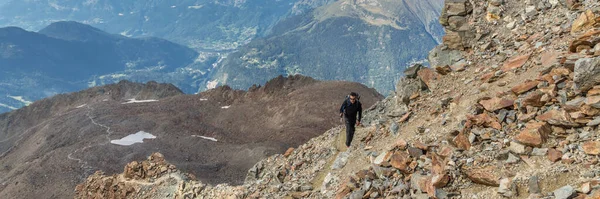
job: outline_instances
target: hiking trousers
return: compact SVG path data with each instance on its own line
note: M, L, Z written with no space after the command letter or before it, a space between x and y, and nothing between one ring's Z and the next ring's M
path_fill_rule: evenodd
M350 145L352 141L355 131L356 120L353 120L346 117L343 118L345 118L346 130L346 141L345 143L347 147L350 147Z

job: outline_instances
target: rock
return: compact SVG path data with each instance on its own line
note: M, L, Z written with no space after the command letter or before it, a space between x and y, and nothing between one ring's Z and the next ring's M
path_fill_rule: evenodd
M364 194L365 194L365 191L363 190L357 190L353 192L349 195L348 199L362 199Z
M579 17L572 23L571 33L574 34L581 32L586 31L592 28L596 23L596 17L594 13L590 10L584 11L586 12L581 13Z
M508 148L510 151L516 154L525 154L526 150L525 151L525 146L519 143L515 142L510 142L510 146Z
M528 91L534 88L536 88L539 83L539 81L534 81L528 80L516 86L512 88L511 87L511 91L517 95L519 95Z
M400 138L400 139L397 140L395 144L395 148L396 147L401 150L405 150L406 149L408 144L407 143L405 140Z
M498 193L502 194L505 197L512 197L517 195L516 192L516 185L513 184L512 180L508 179L509 178L504 178L499 181Z
M294 149L295 148L291 147L287 150L286 151L284 154L284 157L289 157L292 153L294 150Z
M469 30L469 27L467 22L467 18L463 16L450 16L448 19L448 26L445 27L452 31L465 31Z
M428 56L428 60L429 62L432 67L443 66L449 65L452 66L456 64L462 60L466 63L463 58L461 54L461 51L455 50L443 50L442 51L441 46L437 46L429 52Z
M449 1L446 1L443 10L443 14L441 15L454 16L466 16L466 15L471 13L473 10L472 4L467 0L453 0Z
M595 85L600 84L600 56L595 58L583 58L576 61L575 64L573 81L577 88L583 91L586 91L590 89Z
M411 161L411 159L407 153L403 151L397 151L399 152L395 152L394 155L392 155L390 162L392 166L393 167L403 172L404 173L409 173L410 171L408 165Z
M389 151L386 151L380 154L380 155L376 157L373 163L373 164L378 165L385 165L385 163L388 163L390 159L393 154L393 153Z
M516 56L505 62L501 69L502 71L507 72L512 70L518 68L522 67L529 59L530 58L530 54L526 54L524 55Z
M415 79L405 78L401 78L396 85L396 102L397 104L401 104L408 105L410 102L410 97L414 94L426 88L426 86L421 80Z
M519 162L520 158L518 157L517 157L511 153L509 153L508 156L507 160L505 162L508 164L514 164Z
M531 151L531 155L536 156L545 156L547 154L548 150L548 148L533 148L532 153Z
M413 78L413 79L417 77L417 73L420 69L424 67L424 66L420 64L416 64L412 66L405 69L404 72L405 77L409 78Z
M551 126L544 122L530 122L526 124L526 128L519 133L515 138L516 141L522 144L529 146L536 147L540 147L546 140L548 136L552 131L552 130Z
M528 183L528 192L531 194L536 194L541 193L541 190L538 183L538 177L534 175L535 176L530 177Z
M556 199L568 199L575 193L575 189L572 186L568 185L566 186L564 186L558 189L553 191L555 198Z
M491 0L488 2L492 5L497 6L501 6L504 2L504 0Z
M556 65L560 64L557 59L562 53L554 51L545 51L543 52L542 52L540 60L542 64L542 67L547 68L551 67L556 64Z
M398 124L396 122L392 122L391 126L389 128L390 132L391 132L395 135L397 135L399 128Z
M587 194L591 191L591 189L590 182L589 182L582 184L581 191L582 193Z
M350 153L348 152L341 152L343 153L339 153L339 154L335 160L332 166L332 169L339 169L343 168L346 164L350 155Z
M437 77L436 73L431 69L429 68L423 68L417 72L418 77L424 82L428 89L432 90L434 87L433 81L438 78Z
M584 143L582 147L585 153L589 155L600 155L600 141L588 141Z
M495 97L487 100L483 100L479 101L479 105L480 103L486 110L490 112L494 112L497 110L510 107L513 106L514 101L509 99Z
M483 113L475 116L467 116L468 120L472 122L473 125L480 126L488 128L493 128L497 130L502 130L502 126L495 116L494 118L487 113Z
M596 117L591 121L586 124L588 126L596 126L600 124L600 116Z
M560 160L561 160L561 159L563 155L561 151L560 151L552 148L548 150L548 159L552 162L556 162Z
M466 61L463 59L451 65L450 64L450 68L453 70L451 71L461 72L459 71L464 71L467 65L467 61Z
M573 127L581 126L582 125L576 123L572 120L567 112L563 110L553 110L555 109L548 111L541 115L539 115L535 118L539 121L543 121L548 123L552 125L560 126Z
M535 107L541 107L545 105L546 103L547 102L543 100L544 95L546 95L546 94L540 91L531 91L522 101L522 107L532 106Z
M600 108L600 96L596 95L597 96L588 96L587 99L586 97L584 102L587 106L588 105L595 108Z
M516 24L516 22L514 21L511 22L506 25L506 29L507 28L511 30L515 28Z
M463 134L465 133L459 133L453 140L453 141L457 147L458 148L464 150L469 150L471 146L471 145L466 135Z
M420 156L424 154L422 149L411 147L408 147L408 152L410 155L411 156L415 158L419 158Z
M448 48L456 50L464 50L465 47L463 43L463 38L462 38L460 33L449 30L447 30L446 35L442 37L443 42Z
M467 177L476 183L491 186L495 186L495 187L499 186L499 182L498 181L499 177L495 175L492 168L490 167L485 167L487 168L477 169L472 169L466 172Z

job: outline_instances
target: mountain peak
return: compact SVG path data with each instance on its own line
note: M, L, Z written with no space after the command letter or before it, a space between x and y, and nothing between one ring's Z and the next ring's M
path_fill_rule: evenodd
M60 22L55 22L49 25L43 29L39 31L39 33L52 37L66 40L77 41L94 41L111 40L118 39L122 36L110 34L92 26L74 21L58 21Z

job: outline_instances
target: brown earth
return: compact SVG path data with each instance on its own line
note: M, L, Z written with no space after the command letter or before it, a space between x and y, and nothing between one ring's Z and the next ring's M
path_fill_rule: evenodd
M308 77L299 76L281 77L268 81L263 87L254 87L247 91L233 90L226 86L193 95L184 95L174 86L152 82L145 84L127 82L88 89L80 92L60 95L33 103L29 106L0 116L0 198L73 198L73 187L98 170L111 174L122 172L123 166L133 160L142 159L154 152L159 152L169 157L169 161L179 168L191 173L204 182L242 184L247 171L259 160L277 153L282 153L290 147L295 147L339 124L338 110L345 96L352 90L361 94L361 101L365 109L383 97L374 90L357 83L343 82L321 82ZM111 144L109 140L115 140L143 130L154 135L157 139L147 139L142 143L126 146ZM126 104L127 100L133 98L140 100L154 99L159 101ZM216 138L216 142L198 136Z

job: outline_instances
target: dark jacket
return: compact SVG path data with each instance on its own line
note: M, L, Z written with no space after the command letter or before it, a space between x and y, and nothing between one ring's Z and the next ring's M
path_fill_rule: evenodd
M352 121L359 121L360 123L362 116L362 105L358 99L355 103L351 103L349 99L346 100L345 99L340 109L340 113L344 113L345 117Z

